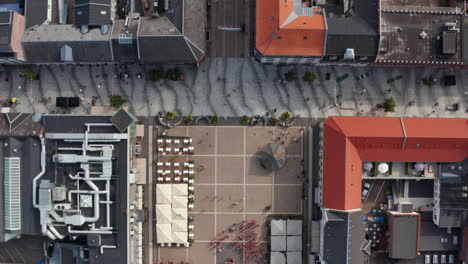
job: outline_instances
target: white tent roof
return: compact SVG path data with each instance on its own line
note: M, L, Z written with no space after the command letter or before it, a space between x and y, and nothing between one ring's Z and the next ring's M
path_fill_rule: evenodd
M293 251L302 251L302 236L287 236L287 250L288 252Z
M157 243L172 243L173 239L173 235L171 225L169 224L156 224L157 238Z
M270 257L270 264L286 264L286 259L284 254L280 252L271 252Z
M172 195L176 196L187 196L188 194L188 185L186 184L172 184Z
M188 204L188 200L187 196L173 196L172 201L172 208L187 208Z
M187 221L183 220L173 220L172 224L172 228L173 232L187 232Z
M271 251L286 251L286 236L271 236Z
M282 220L271 220L271 235L274 236L282 235L286 235L286 221Z
M187 232L174 232L173 235L173 243L187 243L188 241L188 236Z
M187 220L187 209L185 208L173 208L172 211L172 219L175 220Z
M156 195L157 195L156 199L156 203L161 204L170 204L172 200L172 191L171 184L156 184Z
M287 252L287 263L290 264L302 264L302 252Z
M172 216L171 205L169 204L156 204L156 213L157 223L160 224L170 224L172 221Z
M295 235L302 235L302 220L287 220L287 234L288 236Z

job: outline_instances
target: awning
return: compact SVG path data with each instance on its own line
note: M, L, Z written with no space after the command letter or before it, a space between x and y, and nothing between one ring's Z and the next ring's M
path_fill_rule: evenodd
M175 220L187 220L187 209L185 208L173 208L172 211L172 219Z
M156 184L156 203L161 204L170 204L172 200L172 191L171 184Z
M172 228L173 232L187 232L187 221L185 220L174 220L172 223Z
M260 152L260 160L263 167L270 170L278 170L282 167L283 167L286 162L287 158L286 151L280 144L276 143L272 143L268 145Z
M188 240L188 236L187 232L174 232L173 235L173 243L187 243Z
M186 184L172 184L172 195L175 196L187 196L188 194L188 185Z
M172 221L172 216L171 205L169 204L156 204L156 219L158 224L170 224Z
M171 224L158 224L156 225L157 237L157 243L172 243L173 239L173 236Z
M172 201L172 208L187 208L188 204L188 200L187 196L173 196Z

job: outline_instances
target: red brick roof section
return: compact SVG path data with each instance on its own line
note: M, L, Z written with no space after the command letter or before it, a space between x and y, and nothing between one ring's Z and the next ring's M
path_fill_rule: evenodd
M420 118L376 117L331 117L324 123L323 204L325 208L340 210L351 210L361 208L362 161L415 162L456 162L461 161L468 157L468 119Z

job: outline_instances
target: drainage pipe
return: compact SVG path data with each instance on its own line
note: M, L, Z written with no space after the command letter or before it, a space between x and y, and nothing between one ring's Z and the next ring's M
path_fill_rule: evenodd
M50 232L52 232L55 237L61 240L65 238L65 236L64 236L57 231L52 225L48 225L48 228Z
M32 195L33 199L33 207L35 208L39 208L39 206L37 202L37 196L36 198L37 190L37 181L45 174L46 164L46 153L45 142L45 138L41 138L41 171L34 177L33 182L33 191Z
M114 233L113 231L105 230L99 230L101 229L93 230L75 230L71 229L71 226L68 226L68 233L73 234L110 234Z

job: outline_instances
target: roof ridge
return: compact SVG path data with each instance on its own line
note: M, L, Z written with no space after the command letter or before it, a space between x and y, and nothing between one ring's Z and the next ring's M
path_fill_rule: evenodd
M331 121L329 122L332 122L334 126L330 126L333 128L338 132L343 135L343 136L348 137L346 134L341 128L335 120L336 117L334 116L332 116L327 119Z

